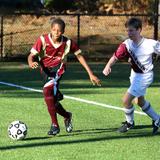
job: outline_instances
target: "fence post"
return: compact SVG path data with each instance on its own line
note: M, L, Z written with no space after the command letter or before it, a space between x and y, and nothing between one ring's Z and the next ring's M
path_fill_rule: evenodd
M77 43L79 47L80 45L80 14L78 14L77 17Z
M158 38L158 23L159 9L159 0L155 0L155 4L154 7L155 5L154 12L154 39L157 40Z
M1 43L0 41L1 45L0 46L1 46L1 50L0 51L1 53L0 54L2 60L3 56L3 14L1 17L1 34L0 32Z

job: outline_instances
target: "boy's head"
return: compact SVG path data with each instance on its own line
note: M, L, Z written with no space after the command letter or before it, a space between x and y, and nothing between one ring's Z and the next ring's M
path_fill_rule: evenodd
M133 17L134 18L130 18L125 24L125 26L126 28L131 27L135 28L136 30L141 29L142 29L142 22L139 18Z
M56 25L58 25L61 32L64 33L65 29L65 22L60 18L54 18L56 19L51 19L51 29Z
M58 18L54 18L56 19L51 19L51 32L54 38L57 39L64 33L65 29L65 23L62 19Z
M127 28L128 37L133 40L137 40L140 36L140 35L142 28L142 21L138 18L137 18L133 17L135 18L130 18L125 24L126 30Z

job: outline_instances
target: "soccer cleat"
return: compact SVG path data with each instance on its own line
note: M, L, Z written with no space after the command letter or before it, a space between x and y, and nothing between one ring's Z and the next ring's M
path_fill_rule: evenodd
M123 124L122 125L117 131L122 133L126 132L130 129L134 128L134 121L133 124L131 124L126 121L121 123Z
M160 118L156 120L157 121L152 120L152 125L153 129L152 134L155 135L158 133L158 130L160 126Z
M66 130L68 133L72 132L73 128L72 121L72 113L69 112L69 116L71 116L69 118L65 118L64 121L64 125L65 123Z
M54 136L60 132L60 131L59 127L57 127L53 125L51 125L51 127L49 131L48 130L48 135L54 135Z

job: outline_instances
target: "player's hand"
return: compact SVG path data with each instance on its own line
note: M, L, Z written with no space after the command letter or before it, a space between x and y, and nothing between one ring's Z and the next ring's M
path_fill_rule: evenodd
M99 78L92 74L91 76L90 74L90 79L93 85L101 86L101 82Z
M36 69L38 67L38 63L36 62L31 62L30 64L29 62L29 67L33 69Z
M103 73L105 76L109 75L111 71L111 67L106 65L106 66L103 71Z

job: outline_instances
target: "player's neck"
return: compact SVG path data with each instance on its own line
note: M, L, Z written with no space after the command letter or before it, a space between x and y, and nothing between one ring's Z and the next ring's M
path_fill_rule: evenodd
M134 39L133 40L134 44L139 45L143 39L143 37L141 36L139 36Z
M62 42L62 36L58 37L60 38L55 38L52 36L51 36L53 43L58 44Z

